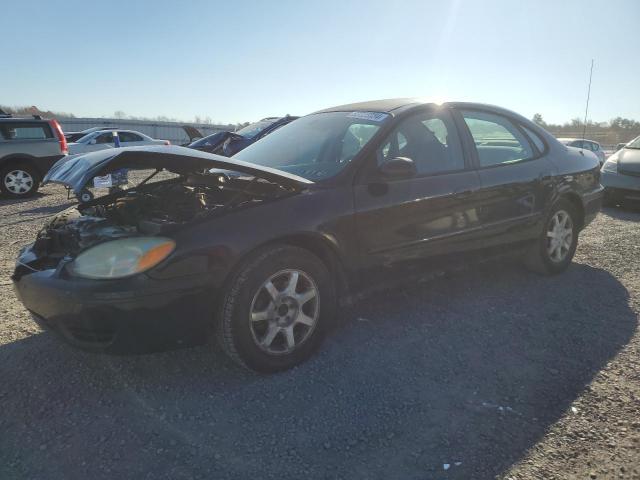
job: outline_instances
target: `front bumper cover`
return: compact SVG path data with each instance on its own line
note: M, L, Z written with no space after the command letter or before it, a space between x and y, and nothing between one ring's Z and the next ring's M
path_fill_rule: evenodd
M640 200L640 176L602 171L601 174L601 183L605 188L606 194L610 199L623 200Z
M80 348L111 353L144 353L205 343L210 330L217 296L206 274L188 275L167 279L158 280L143 274L121 280L88 280L68 277L61 268L24 272L26 262L33 259L33 253L28 247L20 255L13 278L15 291L19 299L32 314L37 323L60 334L66 341Z

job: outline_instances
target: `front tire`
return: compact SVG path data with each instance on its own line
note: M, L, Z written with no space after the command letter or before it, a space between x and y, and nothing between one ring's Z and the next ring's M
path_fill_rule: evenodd
M270 373L288 369L308 359L322 342L326 330L335 312L335 293L330 274L321 260L311 253L301 248L289 246L272 246L261 250L250 256L240 267L227 286L223 299L218 324L218 340L227 355L239 364L251 370L263 373Z
M33 196L38 190L40 181L38 173L31 165L25 164L13 164L0 169L0 191L6 196L12 198L25 198Z
M571 262L576 251L578 238L577 217L575 208L568 200L560 200L553 207L545 219L543 229L539 237L531 247L525 258L525 265L534 272L547 275L560 273L567 269Z

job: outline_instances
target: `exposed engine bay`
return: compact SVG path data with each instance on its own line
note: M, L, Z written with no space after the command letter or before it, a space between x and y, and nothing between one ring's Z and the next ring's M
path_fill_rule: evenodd
M33 249L36 253L53 259L75 254L95 244L108 240L139 235L150 236L167 234L176 229L229 211L254 205L292 193L292 191L280 185L255 177L237 177L224 174L197 173L148 184L144 182L136 187L125 190L119 190L66 210L57 215L39 232Z

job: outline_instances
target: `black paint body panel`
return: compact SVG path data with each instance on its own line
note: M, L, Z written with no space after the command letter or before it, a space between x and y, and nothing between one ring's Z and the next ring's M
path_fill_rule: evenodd
M168 259L148 272L129 279L108 281L77 280L66 277L62 269L31 273L19 265L14 276L15 287L23 303L43 321L53 325L80 323L86 326L98 324L119 331L135 326L151 335L171 330L163 325L201 332L212 324L219 298L229 278L249 253L266 244L285 243L306 247L329 263L341 295L346 296L366 287L371 279L384 279L389 268L421 263L441 267L450 258L483 257L488 251L526 244L538 238L542 231L542 222L555 202L562 197L568 199L584 217L583 227L598 213L602 195L597 157L563 146L545 131L521 116L500 108L473 104L424 105L407 100L403 107L391 101L391 120L337 177L299 188L296 193L185 227L171 235L178 246ZM407 115L430 108L451 108L463 147L466 168L461 171L438 175L391 180L368 176L374 153L388 132ZM531 130L545 142L545 148L535 159L489 168L479 168L471 137L455 109L472 107L503 115ZM28 248L21 253L20 262L28 264L32 259ZM172 338L194 337L205 339L204 335L180 335ZM119 351L120 344L111 344L105 349ZM376 111L375 105L365 104L368 110Z

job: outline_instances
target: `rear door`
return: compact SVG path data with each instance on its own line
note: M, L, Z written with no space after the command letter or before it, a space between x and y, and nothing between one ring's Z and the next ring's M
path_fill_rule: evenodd
M362 251L364 262L371 266L394 263L427 256L469 249L471 236L479 229L479 220L475 206L475 197L480 185L478 174L467 160L454 121L447 109L426 109L401 120L393 130L380 144L373 158L368 159L367 167L354 186L354 195L358 236ZM379 166L395 157L405 157L413 160L417 168L417 176L396 180L385 178L379 173Z
M544 141L532 131L515 120L496 113L482 110L461 110L459 114L467 128L465 133L472 138L474 147L474 161L477 166L480 179L481 189L477 198L479 202L477 212L483 228L483 246L487 247L529 239L539 235L544 210L553 192L553 176L556 169L544 154L546 149Z

